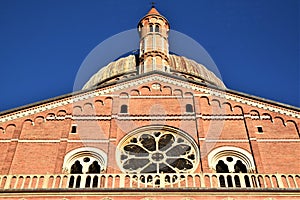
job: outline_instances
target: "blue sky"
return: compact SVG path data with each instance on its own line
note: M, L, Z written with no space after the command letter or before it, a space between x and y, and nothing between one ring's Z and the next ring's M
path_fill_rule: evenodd
M136 28L138 21L147 13L151 6L150 1L145 0L27 0L0 0L0 89L1 93L0 102L0 112L9 109L72 92L76 74L86 56L100 43L110 37L123 31ZM175 0L156 0L156 7L169 21L172 29L188 35L202 45L211 56L218 67L224 82L228 88L261 97L295 106L300 107L300 65L299 0L187 0L183 1Z

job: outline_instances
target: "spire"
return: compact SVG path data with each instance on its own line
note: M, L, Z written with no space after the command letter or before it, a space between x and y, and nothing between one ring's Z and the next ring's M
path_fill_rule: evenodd
M166 21L167 21L168 24L168 21L164 16L159 13L154 4L156 3L152 2L152 4L151 8L148 12L140 21L141 23L141 21L149 16L154 16L155 15L161 17Z
M153 4L152 6L148 13L146 14L149 15L161 15L157 10Z

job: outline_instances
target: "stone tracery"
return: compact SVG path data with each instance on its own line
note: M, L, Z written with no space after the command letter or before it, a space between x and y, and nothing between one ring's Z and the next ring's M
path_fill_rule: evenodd
M130 135L130 136L123 138L119 145L117 159L122 170L127 173L185 173L194 171L198 164L199 153L193 140L186 135L178 134L178 131L162 128L164 127L150 127L148 130L146 126L143 129Z

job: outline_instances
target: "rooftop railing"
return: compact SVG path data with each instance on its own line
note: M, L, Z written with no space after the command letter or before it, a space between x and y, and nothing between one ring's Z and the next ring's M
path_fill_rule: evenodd
M67 174L45 175L0 175L0 189L9 190L41 189L80 188L103 188L107 189L126 188L206 188L225 188L229 189L244 188L267 188L272 189L277 188L296 189L300 189L300 174L256 174L234 173L196 173L192 174Z

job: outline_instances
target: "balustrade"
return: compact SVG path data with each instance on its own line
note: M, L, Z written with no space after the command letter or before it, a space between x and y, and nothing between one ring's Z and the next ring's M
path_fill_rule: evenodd
M0 175L0 189L46 189L69 188L107 188L111 189L118 188L225 188L229 189L244 188L267 188L271 189L278 188L295 188L299 189L300 183L300 174L262 174L230 173L201 173L187 174L181 173L183 174L67 174L45 175Z

